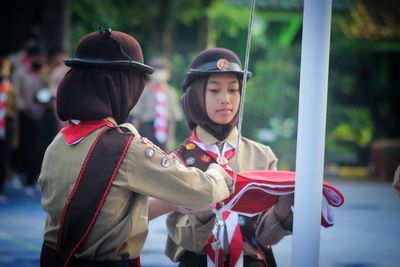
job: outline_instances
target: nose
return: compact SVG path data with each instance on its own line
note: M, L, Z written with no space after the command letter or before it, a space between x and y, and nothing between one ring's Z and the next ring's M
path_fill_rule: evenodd
M230 98L229 93L227 89L224 89L220 91L220 100L221 104L226 104L230 103Z

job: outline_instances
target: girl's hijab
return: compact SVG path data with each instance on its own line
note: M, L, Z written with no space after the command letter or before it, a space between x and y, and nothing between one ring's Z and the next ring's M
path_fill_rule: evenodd
M128 70L114 70L95 68L72 68L65 76L58 87L57 98L57 113L61 120L69 120L73 119L80 120L97 120L112 116L118 124L124 123L127 119L129 113L135 105L143 91L145 84L145 78L144 74L135 72Z

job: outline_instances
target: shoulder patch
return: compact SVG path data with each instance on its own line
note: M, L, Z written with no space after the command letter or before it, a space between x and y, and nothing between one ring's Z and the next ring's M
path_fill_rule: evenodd
M152 148L148 148L145 150L145 154L147 158L151 158L150 159L155 157L155 150Z

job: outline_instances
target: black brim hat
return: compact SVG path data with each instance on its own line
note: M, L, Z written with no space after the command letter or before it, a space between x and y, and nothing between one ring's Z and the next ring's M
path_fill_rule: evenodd
M109 28L101 28L99 32L94 32L82 38L77 45L74 58L64 60L65 65L72 67L97 68L118 69L128 69L142 72L149 75L155 71L151 66L144 64L142 51L140 46L136 39L129 35L123 32L113 31Z
M214 48L205 50L198 54L191 64L184 80L181 86L182 91L185 92L188 86L194 82L198 78L203 76L207 76L212 74L225 73L232 73L238 75L239 78L243 80L244 72L241 67L241 62L237 55L233 52L227 49L223 48ZM247 74L247 80L251 77L252 73L248 71Z

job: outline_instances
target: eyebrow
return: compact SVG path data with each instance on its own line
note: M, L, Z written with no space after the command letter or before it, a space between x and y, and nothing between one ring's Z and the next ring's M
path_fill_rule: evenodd
M217 80L209 80L208 83L211 84L219 84L221 83ZM232 80L227 83L231 84L235 84L239 82L235 79L236 80Z

